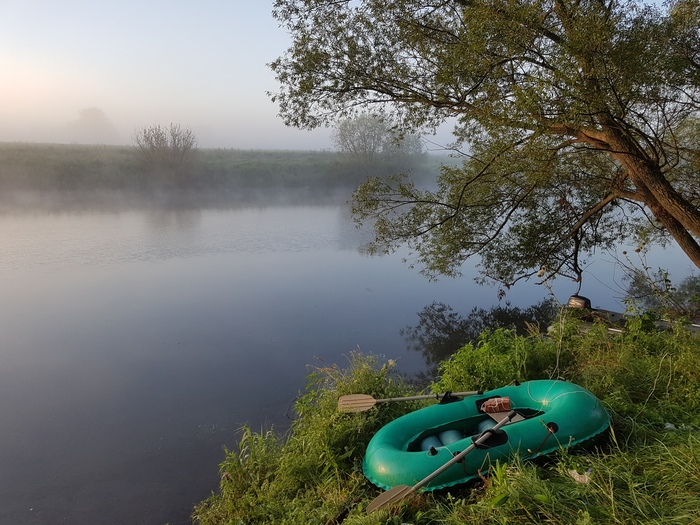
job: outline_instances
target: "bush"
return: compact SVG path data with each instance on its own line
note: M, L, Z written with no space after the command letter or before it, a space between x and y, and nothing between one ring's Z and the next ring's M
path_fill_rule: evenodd
M603 323L595 324L592 329L581 331L578 321L565 319L556 324L549 337L517 335L512 331L502 329L485 333L476 345L468 344L440 366L440 380L432 386L433 391L456 391L472 388L489 389L513 382L545 378L557 378L570 381L591 390L616 415L618 424L634 421L663 426L666 422L681 423L696 420L700 422L700 340L678 324L673 332L649 330L643 318L631 319L622 335L610 334Z
M161 174L174 174L180 178L190 175L193 168L194 160L197 150L197 139L193 131L176 124L172 123L167 127L159 125L147 126L136 131L132 137L147 168L152 171Z
M492 332L485 331L476 344L468 344L439 366L440 379L433 387L437 391L458 391L468 389L488 390L517 381L524 381L537 378L558 376L558 346L555 341L534 336L518 336L512 330L498 329Z

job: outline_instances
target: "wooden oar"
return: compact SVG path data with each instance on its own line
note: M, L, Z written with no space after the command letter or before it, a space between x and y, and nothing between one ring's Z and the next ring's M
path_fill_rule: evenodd
M340 397L338 401L338 410L344 412L356 412L367 411L378 403L383 403L401 401L408 401L426 399L435 399L439 400L449 394L433 394L381 399L376 399L370 395L362 394L352 394ZM482 391L474 391L470 392L449 393L450 396L463 397L473 395L479 395L483 393Z
M468 448L457 454L449 461L417 483L412 486L404 485L400 485L385 492L373 500L367 507L367 513L385 508L390 505L401 501L421 488L445 471L453 465L459 462L469 453L479 446L486 443L494 434L494 432L512 420L518 414L512 410L507 416L492 428L483 432Z

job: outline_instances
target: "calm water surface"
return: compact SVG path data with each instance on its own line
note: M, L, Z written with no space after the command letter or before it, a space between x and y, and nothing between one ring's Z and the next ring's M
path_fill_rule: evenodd
M283 428L289 423L290 406L304 385L309 364L345 364L345 354L359 346L364 352L399 358L401 371L411 373L423 369L419 354L408 352L399 331L418 322L417 313L433 301L445 302L460 312L496 303L496 290L473 285L472 276L430 283L401 262L401 254L381 258L367 257L359 248L368 238L355 228L344 205L181 211L126 211L118 213L19 213L0 217L0 524L188 524L192 507L218 488L218 465L224 458L222 446L235 447L237 430L246 423L257 429L273 425ZM526 306L544 298L546 290L526 284L509 296L515 304Z

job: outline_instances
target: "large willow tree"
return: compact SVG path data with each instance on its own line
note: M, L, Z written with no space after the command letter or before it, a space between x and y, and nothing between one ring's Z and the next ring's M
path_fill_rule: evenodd
M655 240L673 238L696 266L700 267L700 0L678 0L660 8L633 1L607 0L275 0L273 15L291 34L292 46L270 66L282 88L273 95L287 124L310 129L368 109L382 108L409 130L431 129L447 121L455 121L455 144L462 144L466 159L459 168L445 168L432 190L417 189L406 179L393 181L369 180L355 193L354 206L358 219L375 219L375 250L391 250L404 243L412 247L427 275L456 274L468 256L480 255L484 274L507 285L544 269L547 276L561 273L580 280L584 256L639 237Z

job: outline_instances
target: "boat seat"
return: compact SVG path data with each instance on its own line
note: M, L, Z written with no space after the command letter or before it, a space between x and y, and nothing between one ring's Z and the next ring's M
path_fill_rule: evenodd
M509 414L512 409L510 399L509 397L496 396L496 397L489 398L482 402L479 407L479 411L485 413L493 419L497 423L501 422ZM518 413L516 416L512 418L511 423L512 423L526 419Z
M507 417L510 412L494 412L486 414L489 416L497 423L498 423ZM511 423L513 423L524 420L525 418L519 414L515 413L517 414L511 419Z

